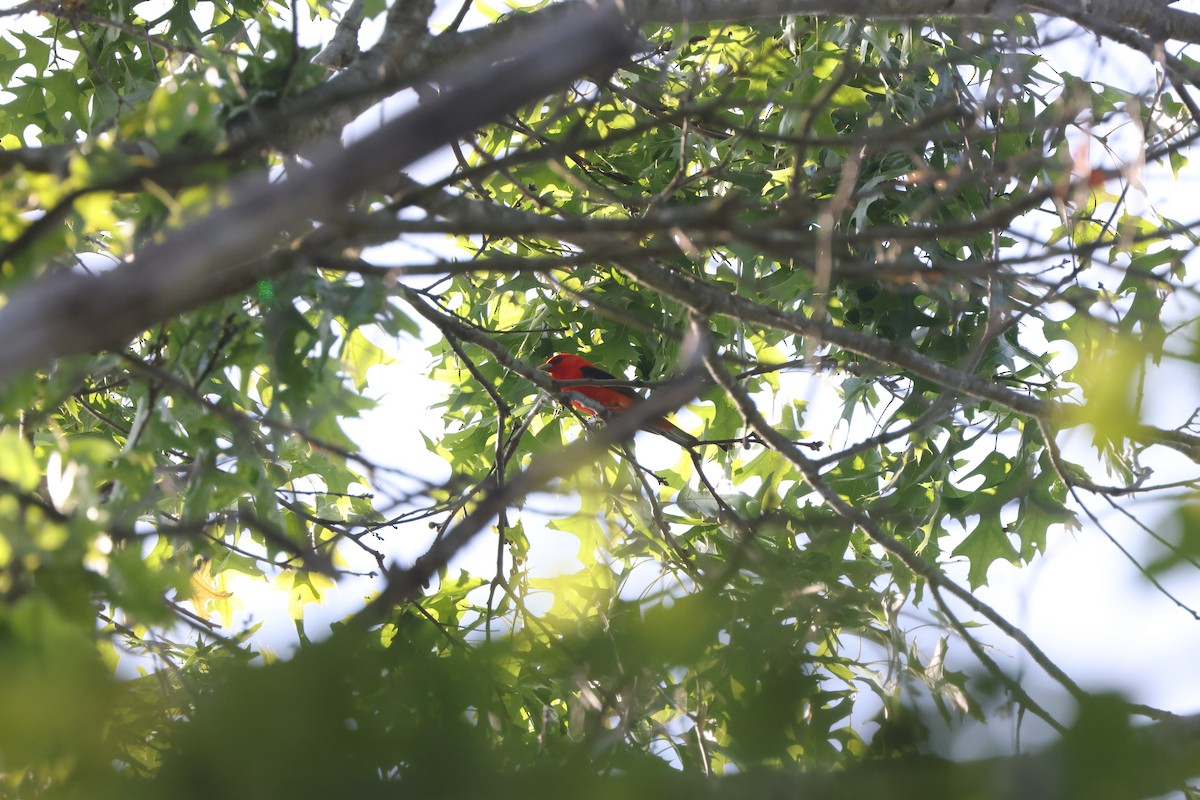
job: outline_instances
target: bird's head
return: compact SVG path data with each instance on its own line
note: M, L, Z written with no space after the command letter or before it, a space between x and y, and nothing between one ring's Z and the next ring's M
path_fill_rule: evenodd
M581 371L584 367L591 366L589 362L577 355L564 353L560 353L552 356L542 365L537 369L559 379L570 380L572 377L581 377Z

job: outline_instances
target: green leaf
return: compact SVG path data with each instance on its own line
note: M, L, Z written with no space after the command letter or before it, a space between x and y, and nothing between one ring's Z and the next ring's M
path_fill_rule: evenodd
M969 562L968 582L972 589L978 588L986 584L988 568L997 560L1003 560L1014 564L1018 563L1018 552L1009 539L1007 532L997 516L987 516L980 519L974 528L958 546L952 551L951 555L965 557Z
M0 430L0 479L11 484L17 491L30 492L37 488L41 477L41 472L34 454L32 445L14 428Z
M352 379L356 390L361 391L367 386L369 369L374 366L391 364L395 361L386 351L370 342L360 329L356 328L345 337L342 347L342 362Z

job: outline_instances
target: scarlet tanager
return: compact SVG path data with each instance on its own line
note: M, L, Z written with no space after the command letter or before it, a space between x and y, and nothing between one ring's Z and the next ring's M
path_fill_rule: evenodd
M574 385L566 388L570 392L576 392L594 402L592 407L574 399L571 404L582 413L590 416L596 413L596 408L603 408L612 413L620 413L631 409L644 398L628 387L610 386ZM615 376L599 368L579 355L560 353L553 356L538 369L561 381L588 379L605 380L614 380ZM703 444L700 440L673 424L664 417L646 423L644 429L661 435L689 449ZM728 444L721 444L722 449L728 449Z

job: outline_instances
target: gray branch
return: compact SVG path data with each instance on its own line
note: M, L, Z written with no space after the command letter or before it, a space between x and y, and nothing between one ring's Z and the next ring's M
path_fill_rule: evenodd
M271 185L260 176L234 183L228 190L230 204L139 253L130 262L98 277L71 272L55 272L13 292L0 312L0 385L20 370L47 365L56 358L120 346L151 325L254 284L262 262L283 232L308 219L338 219L351 198L391 181L408 164L501 115L555 91L582 74L624 60L637 46L621 20L609 13L593 12L555 21L492 47L440 78L449 90L344 150L335 140L319 149L312 168Z

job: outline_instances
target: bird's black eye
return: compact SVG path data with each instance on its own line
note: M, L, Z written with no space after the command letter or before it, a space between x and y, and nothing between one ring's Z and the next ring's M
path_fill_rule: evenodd
M558 364L562 361L562 355L555 355L550 359L549 363L556 366Z

